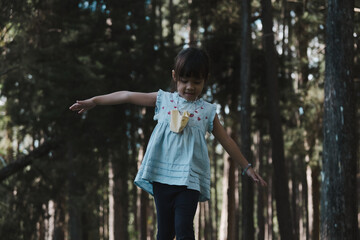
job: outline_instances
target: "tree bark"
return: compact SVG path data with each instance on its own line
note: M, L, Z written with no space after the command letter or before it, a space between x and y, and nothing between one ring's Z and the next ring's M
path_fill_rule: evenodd
M114 202L114 234L115 240L125 240L129 239L127 228L128 226L128 202L127 169L126 156L123 156L119 158L113 158L112 164L114 173L114 186L113 190Z
M277 213L279 224L280 234L282 239L294 239L293 228L291 218L291 213L289 199L288 179L287 172L285 165L283 135L281 121L280 117L279 100L278 80L277 75L277 55L274 44L274 37L272 29L273 25L271 0L261 0L262 10L263 40L264 52L265 50L266 72L266 78L268 94L270 126L270 133L272 144L272 159L274 167L274 184L276 204Z
M258 194L257 209L258 235L256 239L261 240L265 239L265 222L264 211L266 204L266 195L264 189L258 187L257 190ZM263 166L264 152L263 135L262 130L259 130L256 135L255 138L257 140L253 141L256 143L257 147L256 151L258 154L256 157L259 168L258 169L260 173L262 173L264 168ZM264 175L262 176L265 180L266 179Z
M355 5L353 0L328 0L326 27L325 80L325 92L324 109L323 132L324 136L323 149L323 180L321 190L321 239L357 239L358 225L357 221L356 178L357 160L356 156L357 144L356 134L355 99L353 73L353 58L354 44L353 40L354 20L353 10Z
M198 38L197 34L198 22L198 17L196 11L195 13L196 9L197 2L196 0L192 0L190 5L190 9L188 22L189 28L189 46L194 47L196 47ZM190 4L190 1L189 2Z
M223 179L222 180L223 184L222 185L222 200L221 215L219 231L219 239L222 240L227 240L228 232L228 201L229 181L229 174L230 164L228 158L229 160L229 155L225 152L223 157L224 161Z
M112 161L109 161L108 177L109 181L109 197L108 195L109 203L109 240L114 240L115 238L115 234L114 227L115 229L114 222L115 215L114 208L115 210L114 205L115 205L114 200L114 172L112 164Z
M319 177L321 172L320 167L317 165L312 168L311 174L312 184L312 192L313 212L313 217L312 234L312 239L314 240L318 240L320 236L320 186Z
M297 53L299 60L299 70L300 68L299 74L300 74L299 78L299 82L297 85L298 88L302 88L305 89L308 81L309 71L309 64L308 66L309 61L307 53L309 42L309 37L306 29L308 28L306 21L305 22L303 17L306 8L305 4L307 3L303 3L301 4L297 4L295 8L295 12L299 19L296 23L294 28L295 28L296 39L297 43Z
M212 157L212 164L213 172L214 172L212 180L213 180L212 185L213 187L214 185L214 206L212 207L210 207L210 209L214 209L214 213L215 221L211 221L211 225L212 223L214 227L215 225L215 231L213 228L212 235L212 239L214 240L218 239L218 233L217 229L219 225L218 222L219 217L218 204L218 191L217 184L218 180L217 173L217 158L216 149L217 143L216 139L214 139L212 145L213 152Z
M55 222L53 240L60 240L65 239L65 235L66 229L65 224L66 226L65 213L65 206L64 206L66 201L65 198L65 196L61 195L57 198L55 209Z
M229 157L228 159L229 163L229 177L228 182L229 180L229 186L227 194L228 196L228 210L227 208L228 214L228 229L227 240L235 240L237 223L236 225L236 211L237 211L235 198L236 180L235 182L236 177L235 176L236 170L235 168L237 167L233 159ZM235 141L234 135L233 137L230 130L229 136L230 134Z
M251 144L251 122L250 118L251 114L250 103L250 83L251 41L251 29L250 25L251 9L251 0L243 0L241 8L242 25L241 40L241 52L240 59L241 65L240 69L241 101L241 108L240 117L241 129L240 133L241 139L241 150L244 156L249 161L247 162L252 163ZM255 231L253 214L254 208L254 192L252 183L249 178L246 176L242 178L242 239L253 240Z
M174 16L175 12L174 9L173 0L169 0L169 13L168 17L169 25L169 33L167 37L167 40L171 47L175 46L174 45Z
M71 142L67 142L67 159L70 163L71 168L68 175L69 191L68 191L69 225L69 233L70 239L83 239L83 228L81 215L82 213L82 206L81 201L79 201L80 196L78 194L82 192L82 188L81 184L78 180L77 174L78 174L73 155L73 145Z

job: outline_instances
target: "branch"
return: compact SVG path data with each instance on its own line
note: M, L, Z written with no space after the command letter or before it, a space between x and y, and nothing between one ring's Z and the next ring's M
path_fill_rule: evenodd
M32 151L27 155L21 157L15 161L9 164L5 167L0 170L0 183L4 180L17 172L22 170L23 169L27 166L33 163L33 161L46 155L58 145L60 143L57 141L48 141L43 144L39 147Z
M0 76L4 75L14 70L19 69L21 68L18 66L14 67L8 69L3 72L0 72Z

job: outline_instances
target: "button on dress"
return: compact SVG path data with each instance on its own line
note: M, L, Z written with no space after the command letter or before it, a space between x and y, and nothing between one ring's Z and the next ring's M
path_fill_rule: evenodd
M210 200L210 163L205 136L207 132L211 133L213 129L213 122L216 112L216 105L207 102L202 99L194 101L188 101L180 96L177 92L172 93L159 90L157 96L154 119L157 120L157 124L152 133L141 165L134 182L138 186L153 196L153 182L158 182L170 185L181 185L200 192L199 202ZM178 110L182 114L184 110L190 113L189 121L184 129L179 133L172 132L170 129L171 110Z

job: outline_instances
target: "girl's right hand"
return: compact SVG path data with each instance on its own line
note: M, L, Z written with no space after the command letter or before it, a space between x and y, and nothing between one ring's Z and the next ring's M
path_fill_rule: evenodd
M246 171L246 172L249 177L253 179L252 180L256 183L261 185L262 186L267 186L267 184L257 172L251 167Z
M73 111L78 111L79 115L80 114L95 107L96 105L96 104L92 99L89 99L85 100L77 100L73 105L68 108Z

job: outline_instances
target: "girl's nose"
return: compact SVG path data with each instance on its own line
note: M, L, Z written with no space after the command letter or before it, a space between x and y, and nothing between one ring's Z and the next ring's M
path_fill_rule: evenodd
M190 84L187 84L187 89L194 89L194 85L192 83L188 83Z

